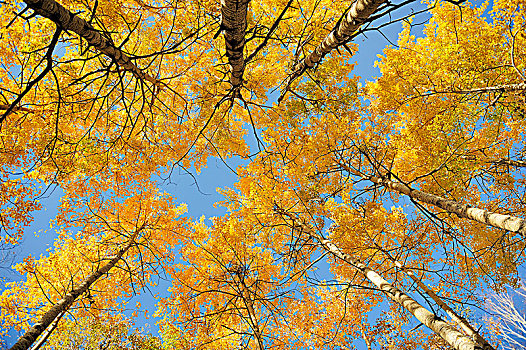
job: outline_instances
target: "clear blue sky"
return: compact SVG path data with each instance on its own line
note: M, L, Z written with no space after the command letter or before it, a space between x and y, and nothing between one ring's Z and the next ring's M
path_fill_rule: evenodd
M215 189L231 186L236 182L236 176L218 159L210 159L207 167L199 174L192 174L196 177L174 171L169 181L160 182L160 186L166 191L172 194L177 200L188 204L188 215L195 218L203 216L207 218L224 214L224 208L214 208L214 203L223 199ZM23 242L11 252L6 252L13 257L15 263L20 261L29 254L37 257L41 254L46 254L46 249L52 246L55 237L54 232L46 232L49 228L49 222L56 214L56 207L61 194L61 189L57 189L41 201L44 207L42 211L35 213L35 220L31 226L26 229ZM355 56L357 63L355 74L362 77L361 81L371 80L380 74L379 70L374 67L374 63L384 47L389 44L384 35L392 42L396 42L401 26L400 22L383 29L383 35L377 32L367 32L367 37L361 36L354 40L359 44L359 51ZM4 268L7 264L3 262L0 276L6 281L15 281L21 279L16 273ZM140 300L144 307L148 308L151 315L155 310L155 301L152 297L148 302L141 295ZM139 325L149 323L151 331L156 332L155 320L141 320ZM228 161L230 167L235 168L241 164L240 160L233 159ZM253 141L252 129L249 127L247 138ZM419 3L412 6L416 10L423 8ZM7 344L12 343L12 339L6 339ZM330 279L331 276L327 274L324 278ZM129 305L136 304L134 299ZM167 286L163 282L160 287ZM17 336L12 332L12 336Z

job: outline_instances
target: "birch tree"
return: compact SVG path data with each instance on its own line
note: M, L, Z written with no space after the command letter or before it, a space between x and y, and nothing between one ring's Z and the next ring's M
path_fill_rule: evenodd
M40 257L19 256L15 267L23 280L6 283L0 296L0 329L20 331L20 343L53 350L74 344L88 347L284 349L386 348L493 349L499 336L481 320L486 292L519 285L518 269L525 261L524 155L526 58L525 7L520 0L501 0L486 5L441 1L418 5L414 1L248 1L242 0L161 2L148 0L99 1L5 0L0 6L0 244L14 247L21 242L49 190L56 188L62 193L48 233L56 243ZM199 173L213 161L225 163L236 177L234 185L219 190L225 201L216 204L225 215L211 218L203 207L165 184L179 183L177 173L190 174L199 186ZM391 40L378 59L379 78L359 77L364 66L372 67L375 62L356 62L356 53L374 46L373 31ZM160 332L151 337L132 324L153 316ZM389 24L403 24L397 40L384 31ZM199 219L185 214L187 201L203 216ZM155 299L156 311L140 302Z

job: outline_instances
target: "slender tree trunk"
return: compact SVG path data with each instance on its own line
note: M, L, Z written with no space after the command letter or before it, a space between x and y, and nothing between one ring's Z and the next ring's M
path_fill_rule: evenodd
M457 330L434 314L429 311L409 296L391 284L376 272L361 262L355 259L349 254L345 253L333 243L303 223L295 216L281 209L278 213L289 218L292 222L293 227L299 228L303 232L307 234L321 245L324 249L361 272L364 276L391 299L402 306L419 320L423 324L442 338L448 344L456 350L482 350L483 348L468 337Z
M242 297L247 308L250 322L253 329L254 334L258 350L264 350L263 340L253 305L253 301L250 295L250 292L248 288L245 283L243 273L237 273L237 277L239 278L239 285L240 283Z
M455 213L458 217L465 218L497 228L521 234L524 237L526 237L526 220L514 216L496 213L486 210L459 203L455 201L414 189L404 184L387 179L374 176L367 177L365 178L376 184L405 195L424 203L429 204L442 209L450 213ZM363 176L344 164L339 163L345 170L356 175Z
M18 340L9 350L27 350L35 341L49 326L60 314L66 312L76 299L85 292L103 275L110 271L110 269L114 267L122 257L135 243L135 238L140 231L139 229L132 236L126 246L119 250L115 257L102 267L88 276L88 278L77 287L72 289L65 297L60 300L49 310L42 316L40 320L21 337Z
M221 10L222 20L221 27L224 31L224 35L226 48L226 53L231 69L231 74L230 81L233 88L236 89L242 85L243 79L243 74L245 67L245 62L243 54L245 43L245 34L247 27L247 15L249 0L221 0Z
M364 340L366 344L368 350L372 350L371 342L368 337L365 331L365 327L360 323L359 325L361 332L362 337Z
M438 91L431 91L425 95L440 94L465 94L480 93L503 92L507 92L522 91L526 90L526 83L522 83L512 84L508 84L493 86L486 87L476 88L465 90Z
M476 342L482 346L484 350L495 350L492 345L488 343L466 319L459 315L452 309L431 289L420 280L413 272L391 256L388 252L382 250L391 261L414 281L420 289L432 299L437 305L441 307L462 330Z
M432 205L455 214L462 218L466 218L481 223L512 232L517 232L526 238L526 221L521 218L509 215L495 213L484 209L477 208L438 196L414 189L404 184L386 179L372 176L368 178L374 183L407 195L421 202Z
M359 28L377 9L386 0L356 0L342 19L317 47L314 51L309 54L301 61L293 67L293 71L289 79L288 86L296 79L302 75L306 70L313 67L319 62L331 51L347 42L352 34L358 30Z
M57 24L62 30L74 32L86 41L90 45L110 58L119 66L123 69L132 73L136 78L148 81L156 85L160 82L152 77L132 63L130 59L121 49L117 48L111 40L102 36L100 32L92 27L87 21L74 14L65 8L55 0L24 0L27 6L32 9L38 14L51 20Z
M505 158L503 158L490 162L497 165L506 165L516 167L526 167L526 161L516 160L509 159Z

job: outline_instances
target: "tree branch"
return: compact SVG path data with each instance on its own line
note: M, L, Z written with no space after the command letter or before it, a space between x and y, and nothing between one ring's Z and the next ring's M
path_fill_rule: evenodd
M17 97L10 105L0 105L0 110L5 110L4 114L0 118L0 126L7 116L13 112L20 111L32 112L28 108L18 107L16 106L21 102L23 98L33 87L36 84L40 81L51 71L53 62L52 57L53 52L58 42L62 30L57 24L57 27L50 43L47 51L44 57L46 61L46 66L40 74L34 79L29 82L24 90Z
M159 81L137 67L123 51L115 46L113 42L101 35L101 33L85 20L74 14L54 0L24 0L28 7L32 9L38 14L51 20L57 24L62 30L74 32L87 41L87 43L110 58L126 71L130 72L138 79L149 81L154 85L158 85Z
M308 69L312 68L323 59L323 57L336 48L346 43L354 32L358 30L361 25L367 20L370 15L374 13L377 9L386 0L356 0L351 6L340 22L334 28L316 48L316 49L293 67L293 71L287 83L285 92L279 98L278 102L284 98L286 91L294 81L304 73Z

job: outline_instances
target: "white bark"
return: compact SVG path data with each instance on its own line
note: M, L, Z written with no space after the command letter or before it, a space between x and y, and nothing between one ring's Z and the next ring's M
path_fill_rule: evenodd
M126 246L119 250L115 257L102 267L88 276L88 278L78 286L74 288L45 313L38 322L29 329L9 350L27 350L35 341L50 325L60 314L66 312L76 299L83 294L103 275L109 272L118 262L122 257L135 243L135 238L140 230L133 234Z
M512 84L506 84L486 87L476 88L465 90L438 91L430 91L425 95L438 94L465 94L480 93L503 92L509 92L522 91L526 90L526 83L522 83Z
M104 37L86 21L68 10L54 0L24 0L27 6L32 9L38 14L51 20L64 30L76 33L85 40L90 45L110 58L121 68L132 73L136 78L146 80L156 85L160 82L152 77L132 63L129 57L120 49L115 46L111 41Z
M344 252L329 240L324 238L318 233L302 222L295 216L283 210L278 210L279 214L288 218L292 221L291 225L299 229L318 242L324 249L361 272L367 279L392 300L401 305L427 327L442 338L448 344L456 350L483 350L481 346L465 335L461 333L452 326L445 322L437 316L429 311L409 296L391 284L376 272L350 255Z
M332 30L316 48L314 51L309 54L301 61L293 67L293 71L287 85L289 85L300 76L308 69L313 67L323 59L323 57L336 48L346 43L352 34L357 31L362 24L368 19L385 0L356 0L337 26Z
M501 214L459 203L455 201L414 189L402 183L393 181L386 178L382 178L374 176L366 177L350 168L346 164L339 163L346 171L369 180L376 184L405 195L424 203L429 204L442 209L450 213L454 213L459 217L468 219L504 230L518 233L526 238L526 220L512 215Z
M516 167L526 167L526 161L518 160L514 160L505 158L501 158L501 159L494 161L491 163L498 165L506 165Z
M388 256L395 264L398 267L412 279L423 292L429 296L437 305L441 307L462 330L476 342L482 346L484 350L495 350L478 332L466 319L459 315L452 309L431 289L426 285L409 269L404 266L399 262L394 259L389 255Z
M526 238L526 221L521 218L509 215L496 213L486 210L459 203L455 201L414 189L404 184L386 179L372 176L368 178L374 183L408 196L421 202L435 206L448 212L453 213L462 218L466 218L474 221L505 230L518 233Z

